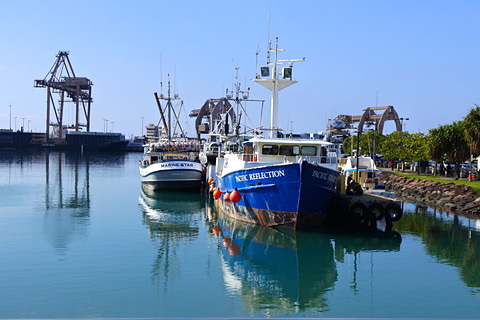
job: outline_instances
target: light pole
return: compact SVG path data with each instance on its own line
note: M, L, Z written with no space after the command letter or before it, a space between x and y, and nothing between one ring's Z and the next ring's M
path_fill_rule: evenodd
M143 122L144 124L143 120L144 122L144 117L141 117L141 135L143 138L144 132L144 127Z
M400 118L401 122L401 127L403 133L404 130L404 120L407 121L410 119L408 118L402 118L404 117Z
M9 121L10 131L12 128L12 114L11 112L12 108L11 110L12 106L10 105L9 104L10 112L9 119L10 117Z

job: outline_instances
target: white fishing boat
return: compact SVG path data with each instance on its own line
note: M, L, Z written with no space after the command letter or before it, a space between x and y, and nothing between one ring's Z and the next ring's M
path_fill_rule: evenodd
M378 170L372 158L368 156L350 156L340 159L339 163L339 167L341 168L343 175L348 176L352 176L354 180L362 186L365 190L371 189L375 189L379 182L378 174Z
M164 96L159 97L155 94L158 106L164 126L163 134L152 142L144 145L144 154L139 166L142 184L147 185L153 190L196 190L200 191L203 183L205 170L199 159L200 145L199 140L186 138L178 120L178 113L173 108L169 85L166 108L168 121L165 120L165 115L159 100ZM172 115L175 119L175 128L180 128L182 135L176 135L172 128ZM179 98L175 95L175 99Z
M347 181L345 182L347 191L349 190L355 194L355 188L349 188L349 184L348 180L353 179L353 182L357 183L364 191L390 198L396 198L395 193L390 191L385 191L385 186L381 183L379 174L382 171L377 168L373 159L368 156L358 156L354 155L339 159L339 166L341 169L342 176L345 176Z
M292 78L292 63L305 59L289 60L278 60L278 53L284 50L278 49L278 38L274 48L268 50L274 53L274 61L267 61L268 65L261 68L261 73L252 80L271 90L270 127L257 129L258 132L266 131L270 133L269 138L258 135L244 142L238 152L227 152L216 160L215 172L209 181L213 180L215 190L213 194L218 209L226 215L236 219L256 224L296 229L320 225L324 220L334 194L339 173L336 153L327 150L331 143L318 139L297 139L292 136L286 137L277 126L278 118L278 91L296 83ZM288 67L280 68L286 62Z

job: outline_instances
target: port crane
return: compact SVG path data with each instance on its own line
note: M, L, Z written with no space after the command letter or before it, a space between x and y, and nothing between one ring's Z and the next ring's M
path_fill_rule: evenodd
M90 129L91 102L93 102L91 94L93 84L88 78L76 76L69 58L69 52L63 51L58 52L56 61L43 80L35 80L35 88L47 88L47 105L46 128L46 136L48 140L55 139L62 140L65 138L64 129L71 129L77 131L84 129L88 133ZM73 102L75 105L75 123L66 125L63 119L65 106L66 102ZM54 98L55 94L60 95L57 105Z

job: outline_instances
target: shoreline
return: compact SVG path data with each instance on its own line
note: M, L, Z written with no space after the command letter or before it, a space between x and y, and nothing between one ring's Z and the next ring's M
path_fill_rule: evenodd
M382 181L387 191L393 191L396 195L397 199L421 205L427 206L447 212L471 217L480 218L480 194L477 194L473 188L462 183L446 182L440 182L402 176L395 174L395 171L385 170L380 173L380 181ZM466 179L460 179L456 181L469 181ZM445 176L445 180L453 180L450 178ZM408 174L410 172L406 171L402 173ZM444 177L437 177L441 179Z

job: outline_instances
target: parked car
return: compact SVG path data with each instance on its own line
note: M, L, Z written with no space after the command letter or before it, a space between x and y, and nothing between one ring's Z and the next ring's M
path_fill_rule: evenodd
M462 178L469 177L467 176L471 173L475 173L477 172L477 168L475 164L466 163L462 163L460 169L460 177Z

